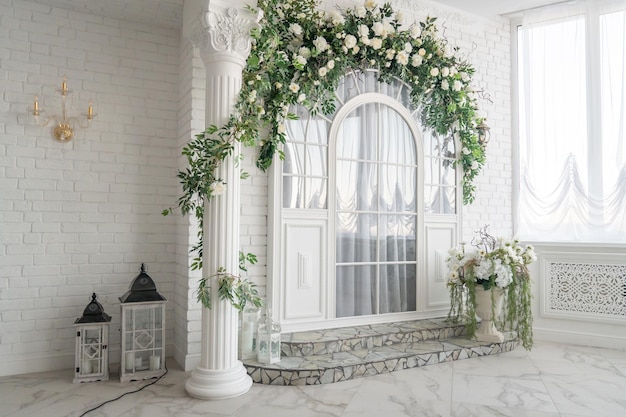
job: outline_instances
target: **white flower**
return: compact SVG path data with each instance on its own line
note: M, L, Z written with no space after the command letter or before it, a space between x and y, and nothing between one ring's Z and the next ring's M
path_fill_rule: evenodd
M326 67L330 70L332 70L335 66L335 61L331 59L327 62Z
M302 34L302 28L299 24L295 23L294 23L289 26L289 31L294 34L294 35L299 36Z
M337 10L333 10L327 13L327 19L335 26L341 25L345 23L345 19L343 15L338 11Z
M471 165L471 169L473 170L477 170L479 167L478 161L474 160Z
M444 77L448 77L450 73L450 71L448 67L443 67L441 71L441 75Z
M315 47L319 52L323 52L329 48L328 44L325 38L320 36L318 36L314 41L313 39L313 43Z
M356 37L350 34L346 36L344 40L344 45L349 49L354 48L352 47L356 46L357 41Z
M470 76L465 72L462 72L460 73L462 81L464 82L468 82L470 80Z
M464 147L462 149L462 153L465 155L469 155L471 152L468 148Z
M301 55L297 55L295 58L295 62L303 66L307 63L307 59Z
M419 25L415 24L414 24L410 26L409 31L411 38L415 39L419 37L421 34L421 29Z
M367 37L361 37L360 40L362 44L363 42L363 44L368 46L371 45L371 40Z
M321 77L325 77L328 71L326 67L320 67L318 71L318 75Z
M282 124L279 124L277 128L277 132L280 134L285 133L286 129L285 125L281 123Z
M352 52L353 54L357 54L360 50L360 47L357 45L352 48Z
M408 53L412 52L413 48L413 47L410 42L406 42L404 46L404 51L406 51Z
M381 36L384 30L384 26L382 22L374 22L372 28L372 30L376 36Z
M299 103L303 102L306 98L306 95L303 93L301 93L297 98L297 102Z
M398 54L396 56L396 60L400 65L404 65L403 66L408 64L408 60L409 56L405 50L398 52Z
M309 59L311 56L311 52L309 48L305 47L301 47L299 50L298 54L307 59Z
M390 48L386 50L386 59L389 60L393 59L394 55L395 57L396 51L394 49Z
M395 31L395 29L391 23L387 21L383 22L383 38L387 37L389 34L393 34Z
M376 2L373 0L366 0L364 4L365 8L370 11L375 9L377 6Z
M369 35L369 29L367 25L362 24L358 26L358 33L360 37L368 37Z
M355 13L358 18L363 18L366 16L367 12L366 8L363 6L359 6L355 8Z
M275 87L278 91L279 90L282 88L282 83L278 82L275 83Z
M449 90L449 85L448 81L444 79L441 83L441 88L446 91Z
M301 20L306 18L306 14L304 13L299 13L296 17Z
M220 180L214 182L209 186L211 193L211 195L216 196L223 194L226 188L226 185Z
M375 50L379 50L382 46L382 39L378 38L372 38L371 43L372 48Z
M439 74L439 69L436 67L435 67L430 70L430 75L434 77L438 76Z
M396 11L395 20L399 23L401 24L404 20L404 14L400 11Z
M321 84L320 80L317 80L317 79L313 81L313 83L316 87L317 86Z
M459 80L455 80L453 83L453 85L452 89L455 91L461 91L463 86L461 82Z
M294 93L296 93L298 92L300 88L298 84L294 83L291 83L289 86L289 90Z
M249 95L248 100L250 103L254 103L256 100L257 96L257 92L256 90L252 90Z
M422 56L418 55L419 54L415 54L412 56L412 60L411 64L416 67L420 66L422 64L423 60Z
M418 50L418 54L423 57L424 55L425 57L426 52L427 51L423 48L421 48Z

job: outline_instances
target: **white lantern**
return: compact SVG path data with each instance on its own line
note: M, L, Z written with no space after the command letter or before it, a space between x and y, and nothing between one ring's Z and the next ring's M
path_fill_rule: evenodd
M258 325L257 340L257 362L265 364L272 364L280 361L281 351L281 327L279 323L274 321L271 316L271 310L268 306L266 310L266 315L261 320Z
M96 301L97 296L93 292L91 301L86 307L82 316L75 321L76 333L75 368L75 375L73 381L75 383L108 380L109 376L108 345L108 336L111 317L104 312L101 304Z
M166 299L157 292L155 283L146 272L146 266L142 264L140 273L131 284L130 290L120 297L121 307L121 343L120 382L153 378L161 376L165 367L165 307Z

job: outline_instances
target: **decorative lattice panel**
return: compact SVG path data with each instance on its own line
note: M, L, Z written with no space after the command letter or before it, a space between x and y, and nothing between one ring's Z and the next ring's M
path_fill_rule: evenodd
M583 263L551 262L548 265L548 278L550 282L549 308L552 312L577 313L616 318L626 318L626 265L618 265Z

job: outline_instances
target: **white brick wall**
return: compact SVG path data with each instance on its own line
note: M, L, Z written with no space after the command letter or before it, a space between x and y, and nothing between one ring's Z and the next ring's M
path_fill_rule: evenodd
M168 298L168 351L186 370L194 367L200 351L200 309L194 293L200 273L189 271L189 249L195 241L195 222L179 216L162 218L161 209L175 205L180 191L175 172L187 163L180 153L182 146L204 127L205 73L197 52L178 32L45 6L26 0L0 1L0 117L0 375L73 366L73 321L81 315L92 291L97 292L105 310L114 317L111 329L112 362L118 361L119 296L126 291L141 262L147 263L160 291ZM486 20L425 1L395 0L394 5L404 10L407 23L434 14L452 44L460 46L477 69L477 83L492 99L479 102L491 128L487 167L477 181L478 191L474 205L464 208L463 234L466 238L487 222L495 234L511 234L511 145L509 24L505 19ZM249 275L265 294L267 267L267 175L254 168L255 149L243 149L246 157L242 167L253 175L242 183L241 250L257 254L260 263L249 268ZM48 129L27 124L26 109L36 94L42 96L48 111L57 111L52 102L63 74L67 74L79 111L93 98L98 117L90 129L78 130L76 140L65 145L53 141ZM323 8L361 3L361 1L323 1Z
M119 360L119 299L137 274L140 262L146 262L160 292L168 298L168 343L173 342L174 287L176 251L176 218L162 218L159 211L175 202L178 191L176 181L178 111L179 36L177 32L49 7L26 0L14 0L0 3L0 131L0 375L72 366L74 361L74 320L79 317L95 291L108 314L113 317L111 328L111 362ZM26 110L35 95L40 95L48 113L58 113L60 107L54 89L58 88L64 74L68 75L68 86L74 90L74 112L83 112L91 98L98 116L90 129L78 129L73 143L60 144L51 139L50 128L27 124Z

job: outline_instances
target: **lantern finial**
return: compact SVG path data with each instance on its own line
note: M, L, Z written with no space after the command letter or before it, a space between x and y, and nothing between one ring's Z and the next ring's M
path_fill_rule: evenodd
M140 268L140 272L142 273L146 273L146 267L144 263L142 263Z

